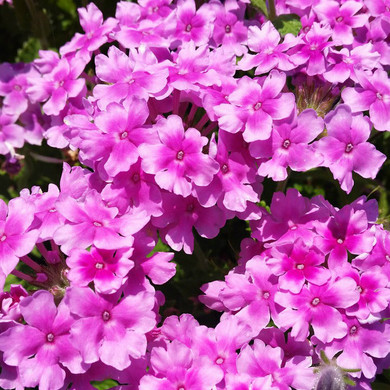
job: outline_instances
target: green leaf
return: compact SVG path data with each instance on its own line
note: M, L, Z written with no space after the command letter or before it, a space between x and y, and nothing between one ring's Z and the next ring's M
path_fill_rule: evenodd
M293 34L293 35L297 36L302 27L299 16L295 14L285 14L277 17L273 22L274 25L281 35L283 36L289 33Z
M31 62L38 57L38 52L41 48L40 40L39 39L34 37L30 37L27 41L24 42L22 47L17 51L17 55L15 59L15 62L24 62L26 63Z
M93 387L99 390L105 390L110 389L114 387L119 385L120 384L116 381L111 379L107 379L103 381L92 381L90 382Z
M265 0L251 0L251 5L256 8L260 10L265 16L268 16L268 12L266 2Z

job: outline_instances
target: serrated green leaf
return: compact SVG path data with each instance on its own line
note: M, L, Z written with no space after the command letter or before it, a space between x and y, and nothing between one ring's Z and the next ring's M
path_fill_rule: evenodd
M17 55L15 59L15 62L24 62L26 63L31 62L38 57L38 53L41 48L41 45L39 39L34 37L30 37L27 41L24 42L22 47L18 50Z
M119 385L120 384L116 381L111 379L107 379L103 381L92 381L90 382L93 387L99 390L105 390L110 389L114 387Z
M268 12L266 2L265 0L251 0L251 5L256 8L260 10L265 16L268 16Z
M275 27L283 37L285 35L289 33L290 33L296 36L298 35L302 27L299 16L295 14L285 14L278 16L275 20L274 18L273 23Z

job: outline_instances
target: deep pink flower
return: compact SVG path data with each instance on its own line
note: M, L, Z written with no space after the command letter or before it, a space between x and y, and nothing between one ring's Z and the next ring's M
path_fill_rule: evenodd
M79 249L74 249L70 252L70 256L66 260L67 264L70 268L67 274L67 278L75 285L85 287L91 282L94 282L95 290L100 293L109 294L116 292L126 280L126 276L131 268L133 268L134 262L129 259L133 250L125 248L114 250L105 250L92 247L90 251Z

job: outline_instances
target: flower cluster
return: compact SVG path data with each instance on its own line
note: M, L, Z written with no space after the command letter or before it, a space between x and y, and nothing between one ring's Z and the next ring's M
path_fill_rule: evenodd
M269 209L259 206L265 178L284 182L291 171L304 172L314 168L328 169L347 194L354 186L353 173L374 180L387 157L370 142L373 133L390 131L390 96L388 28L390 19L389 9L382 0L312 1L278 0L276 14L299 14L302 28L298 35L282 34L263 16L245 20L248 3L239 0L211 1L196 8L195 0L139 0L118 2L115 17L104 20L101 11L92 3L78 10L83 34L78 33L57 52L43 50L32 64L0 64L0 153L9 161L21 157L17 152L25 143L38 144L44 139L53 148L77 151L81 166L64 164L59 186L51 183L47 191L35 186L7 204L0 199L0 283L3 288L11 274L26 282L3 292L0 301L1 388L8 389L39 386L40 390L93 389L91 382L112 378L119 383L117 389L165 390L254 389L310 390L327 380L342 384L348 379L336 365L348 370L358 389L365 389L388 364L390 353L389 305L390 301L390 233L377 223L377 202L362 197L338 209L321 196L308 199L294 189L274 193ZM158 287L175 276L174 250L193 254L195 233L207 239L216 238L226 221L234 218L249 222L251 235L242 241L238 265L222 280L204 284L199 300L211 309L224 313L215 329L201 325L191 314L161 318L159 311L165 299ZM318 370L322 353L333 359L331 366ZM171 248L169 252L154 251L159 239Z

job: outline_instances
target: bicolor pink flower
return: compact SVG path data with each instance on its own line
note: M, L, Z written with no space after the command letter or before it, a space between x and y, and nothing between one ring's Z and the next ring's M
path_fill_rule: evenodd
M215 108L219 124L222 129L232 133L236 133L243 129L243 137L246 142L252 142L258 140L264 140L270 138L273 121L287 118L295 108L295 99L293 93L281 93L286 81L286 74L274 70L264 79L252 79L246 76L239 80L237 89L230 95L228 100L232 104L222 104Z
M352 170L365 178L370 178L374 179L387 156L376 150L375 146L367 141L370 135L371 127L368 118L361 115L352 115L350 106L344 105L340 105L326 116L325 121L327 132L327 136L321 139L317 145L317 150L323 154L324 158L324 165L330 169L335 179L339 181L342 189L348 193L352 190L353 185Z
M70 315L69 308L62 302L57 309L53 295L46 291L37 291L33 296L24 298L20 305L22 315L27 325L17 324L0 335L0 348L4 353L4 362L11 366L18 366L21 380L25 387L34 387L38 385L41 390L57 390L63 387L66 374L65 367L74 373L81 373L86 371L89 365L83 363L80 354L70 342L70 329L74 324L74 318Z
M347 88L342 91L342 97L344 101L350 108L353 113L369 110L370 118L375 128L380 131L390 131L390 80L387 74L387 72L381 69L378 69L371 75L361 70L355 70L356 77L361 87Z
M80 351L84 362L89 364L100 361L121 371L131 365L131 358L137 359L145 355L147 342L145 334L155 327L154 294L145 291L141 291L133 295L126 295L118 302L115 298L104 297L94 292L89 288L73 287L67 290L66 299L72 314L79 318L72 326L71 333L71 339Z
M208 142L207 138L201 136L199 131L193 128L189 128L185 132L181 118L175 115L171 115L166 119L161 117L156 124L155 128L158 134L160 143L156 144L145 143L138 148L142 161L142 169L147 173L154 174L156 182L161 188L186 197L190 195L192 190L192 184L200 186L207 186L212 180L219 168L219 164L209 156L202 153L202 149Z

